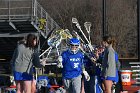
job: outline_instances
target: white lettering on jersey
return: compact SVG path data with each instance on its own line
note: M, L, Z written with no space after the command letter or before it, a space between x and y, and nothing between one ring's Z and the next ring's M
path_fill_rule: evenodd
M74 68L78 68L79 63L74 63Z
M73 62L74 62L74 68L78 68L79 64L80 63L75 63L81 60L79 59L81 58L70 58L70 61Z
M80 58L72 58L69 60L73 62L74 61L80 61Z

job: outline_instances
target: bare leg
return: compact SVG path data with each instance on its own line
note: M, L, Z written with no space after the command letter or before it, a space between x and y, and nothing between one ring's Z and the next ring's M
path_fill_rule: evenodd
M103 91L105 91L105 86L103 82L101 84Z
M34 80L31 82L31 93L36 93L36 80L32 79Z
M15 81L16 83L16 93L23 93L23 81Z
M24 85L24 93L31 93L31 82L33 81L23 81Z
M84 78L82 78L81 90L81 93L85 93L84 86Z
M105 93L112 93L111 90L113 83L111 80L104 80L105 89Z

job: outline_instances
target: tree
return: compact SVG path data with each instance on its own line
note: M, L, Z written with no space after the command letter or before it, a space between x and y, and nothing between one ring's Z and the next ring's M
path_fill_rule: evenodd
M98 44L101 42L102 32L102 0L50 0L38 0L45 9L58 24L63 28L67 28L72 31L76 29L74 25L71 21L72 17L76 17L78 20L85 34L87 35L87 34L84 27L84 22L89 21L92 23L91 31L92 43L93 44ZM106 8L106 16L107 29L108 33L116 37L117 41L117 51L120 55L120 57L137 57L137 12L137 0L106 0L107 7Z

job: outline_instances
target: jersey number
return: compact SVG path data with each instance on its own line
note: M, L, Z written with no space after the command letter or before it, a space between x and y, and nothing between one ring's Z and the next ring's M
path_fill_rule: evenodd
M74 68L78 68L79 63L74 63Z

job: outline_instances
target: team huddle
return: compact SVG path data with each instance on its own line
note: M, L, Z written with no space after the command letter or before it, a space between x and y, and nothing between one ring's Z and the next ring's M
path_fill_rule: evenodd
M94 52L89 50L86 46L82 45L82 44L78 38L70 38L68 42L69 47L67 50L63 51L61 55L58 57L57 62L57 67L62 68L62 79L64 87L66 91L66 93L112 93L112 88L113 84L117 83L119 78L118 77L118 72L120 65L118 60L118 56L116 52L113 47L114 43L113 37L109 36L104 36L102 41L102 45L96 50ZM34 89L31 87L35 84L33 84L33 66L38 67L44 67L46 63L47 59L40 61L39 54L36 50L37 41L37 37L33 34L29 34L26 41L18 45L14 52L13 57L11 61L13 69L13 73L16 84L16 87L17 93L28 93L35 93Z
M63 52L61 56L61 57L58 58L58 63L59 61L58 67L64 68L62 73L63 77L64 86L68 93L108 93L112 93L112 88L113 84L118 82L118 72L120 64L119 65L118 57L117 53L115 51L112 46L113 42L112 38L109 36L105 36L104 35L102 45L103 43L102 49L98 50L97 51L95 54L91 53L88 54L88 56L84 54L83 53L80 49L80 40L79 40L76 38L74 38L70 39L69 44L69 49ZM92 58L96 59L96 62L93 62ZM91 81L90 79L91 77Z

